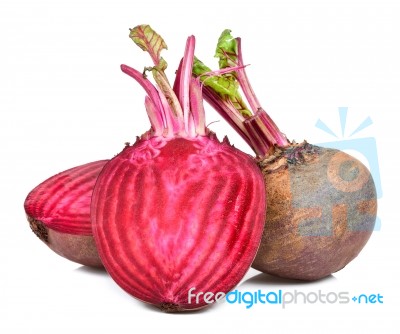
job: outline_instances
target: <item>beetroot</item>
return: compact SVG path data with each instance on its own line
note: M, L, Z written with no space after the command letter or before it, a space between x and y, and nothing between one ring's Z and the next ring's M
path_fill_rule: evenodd
M141 73L125 65L121 66L122 71L134 78L147 92L145 103L152 127L131 146L124 148L122 152L107 163L99 176L94 189L91 206L91 215L95 240L102 262L113 279L132 296L170 312L202 308L211 302L202 298L188 300L189 289L216 294L228 292L238 283L251 265L259 245L265 218L265 192L262 174L249 156L232 147L226 140L221 143L205 126L200 85L191 76L195 40L193 36L188 38L184 57L173 90L169 84L164 73L166 62L160 56L161 50L166 47L164 41L148 26L139 26L131 30L131 36L138 45L151 54L155 67L145 69L151 72L157 84L157 88Z
M341 269L358 255L368 240L374 228L377 207L375 186L369 171L361 162L347 154L336 150L317 147L306 142L299 144L289 142L261 106L253 91L246 74L241 52L241 41L232 37L229 30L225 30L219 39L216 53L222 70L213 72L197 59L192 73L203 81L205 98L235 129L251 147L257 155L255 160L263 173L267 192L267 209L266 222L260 247L253 264L254 268L266 273L286 278L306 280L317 280ZM240 86L250 106L249 109L237 90Z
M85 265L97 267L101 267L102 265L96 249L92 233L90 218L90 204L92 192L98 175L105 164L108 160L101 160L76 167L60 173L46 180L32 190L28 195L24 203L24 208L32 231L50 248L58 254L72 261Z
M319 147L305 143L297 145L292 144L283 150L276 148L273 159L263 159L259 161L267 186L268 205L266 223L260 248L252 266L261 271L278 276L295 279L314 280L327 276L343 268L358 255L367 242L373 230L377 208L375 186L368 170L359 161L347 154L338 150ZM302 156L299 160L293 160L292 152L297 150Z

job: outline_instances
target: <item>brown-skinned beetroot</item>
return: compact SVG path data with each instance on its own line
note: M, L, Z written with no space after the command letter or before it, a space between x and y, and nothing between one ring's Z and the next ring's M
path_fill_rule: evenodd
M199 61L193 74L203 81L205 98L229 123L252 148L264 177L267 194L267 215L261 245L252 266L256 269L274 275L293 279L316 280L339 270L356 257L368 240L373 230L377 211L375 186L369 171L356 159L340 151L313 146L305 142L298 145L290 142L262 107L252 88L246 73L241 48L241 39L232 37L230 30L224 30L219 38L216 51L220 67L217 78L210 80L210 69ZM237 85L241 88L248 103L249 107L244 102L237 89Z
M285 149L276 149L275 153L263 160L258 161L264 176L267 193L267 215L261 244L252 267L266 273L286 278L305 280L314 280L322 278L343 268L358 255L369 239L374 228L377 206L375 186L370 173L363 164L353 157L341 151L319 147L305 143L297 145L293 145Z
M51 177L40 184L29 193L24 203L24 208L32 231L51 249L58 254L70 260L84 265L96 267L103 267L97 251L93 238L90 217L90 203L93 189L97 178L107 160L102 160L89 163L69 169Z

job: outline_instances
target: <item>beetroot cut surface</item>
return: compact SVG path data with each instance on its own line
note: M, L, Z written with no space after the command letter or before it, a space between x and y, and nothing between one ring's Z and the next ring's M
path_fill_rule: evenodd
M202 108L200 86L196 80L191 78L191 65L194 49L194 37L189 37L184 58L179 69L173 91L168 87L163 86L154 94L146 98L146 105L152 128L133 145L128 147L106 164L97 181L93 194L91 208L93 232L100 256L105 267L115 281L132 296L170 312L202 308L210 304L202 298L188 300L189 289L195 288L195 292L227 293L238 283L250 267L259 245L265 218L265 191L262 175L251 157L235 149L227 141L221 142L204 126L204 112ZM149 95L154 92L152 84L137 71L123 64L122 70L140 83ZM153 74L160 87L159 71L153 68ZM174 102L166 104L165 94ZM135 27L134 32L144 27Z
M98 267L102 265L95 246L92 231L90 219L90 205L92 192L97 178L101 170L108 160L100 160L69 169L51 177L40 184L29 193L24 203L24 208L32 231L48 246L58 254L70 260L81 264Z

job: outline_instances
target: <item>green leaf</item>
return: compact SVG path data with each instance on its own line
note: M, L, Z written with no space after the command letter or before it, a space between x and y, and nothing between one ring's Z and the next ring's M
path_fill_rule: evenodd
M218 40L215 57L219 58L219 67L220 69L228 67L232 67L237 66L237 52L238 54L237 46L237 42L235 38L231 34L231 30L225 29L221 34Z
M144 51L149 53L156 67L162 62L162 67L164 70L167 66L167 64L160 56L162 49L167 49L167 45L161 36L150 27L150 25L139 25L129 30L130 32L129 37Z
M167 63L164 59L164 58L161 57L158 65L156 66L159 70L163 72L165 71L167 67Z
M194 60L192 71L196 77L200 75L200 79L205 86L209 86L211 88L216 92L221 95L233 96L237 93L238 86L237 82L228 79L224 76L220 76L209 74L211 75L203 75L207 73L212 73L212 70L209 68L196 57Z
M211 88L222 97L223 100L228 101L244 116L251 116L252 114L248 109L238 90L239 90L239 83L232 74L216 75L212 75L212 70L209 68L197 58L195 57L192 71L195 76L200 78L203 84Z
M233 105L237 111L239 111L242 116L247 117L247 116L250 117L253 115L247 107L244 101L240 95L238 94L233 97L230 97L230 100Z

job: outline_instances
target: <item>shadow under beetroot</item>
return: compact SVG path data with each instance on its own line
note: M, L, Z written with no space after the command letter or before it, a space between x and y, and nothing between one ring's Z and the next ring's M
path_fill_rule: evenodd
M76 272L99 276L108 276L108 274L104 267L92 267L83 265L75 269Z
M310 281L290 279L275 276L264 273L260 273L250 278L243 282L242 281L241 287L252 286L266 285L267 286L295 286L310 285L318 283L324 283L337 280L337 278L332 275L322 278L318 280Z
M215 307L218 307L218 305L211 304L208 306L198 309L185 310L181 311L173 312L168 312L163 310L156 306L142 301L132 296L132 300L137 303L141 307L153 312L161 314L172 315L185 315L202 314L208 312ZM76 272L96 276L109 276L108 272L106 271L104 267L91 267L82 265L74 270ZM121 293L126 293L125 291L121 290Z
M211 304L205 307L198 309L185 310L176 312L167 312L162 310L158 307L157 306L146 303L142 303L142 307L154 312L173 316L174 315L186 315L203 314L207 312L208 312L215 307L219 307L217 306L219 305Z

